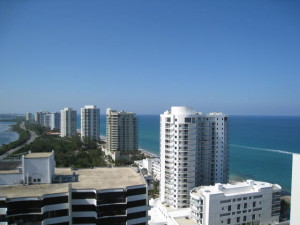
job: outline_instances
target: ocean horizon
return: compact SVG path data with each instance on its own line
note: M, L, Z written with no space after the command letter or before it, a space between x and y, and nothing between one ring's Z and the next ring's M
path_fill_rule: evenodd
M300 153L300 139L297 137L300 129L300 116L230 116L229 131L230 155L230 180L251 179L273 183L276 183L282 186L283 191L291 193L292 153ZM139 133L139 148L159 156L160 115L137 115L138 119ZM9 129L13 122L0 121L0 144L6 144L17 139L18 135ZM106 120L105 115L100 115L100 136L106 136ZM80 129L80 115L77 116L77 129Z
M300 153L300 140L297 135L300 128L300 116L229 116L230 120L229 126L230 160L230 180L252 179L265 182L276 183L282 186L283 191L290 193L291 189L292 153ZM149 152L159 156L160 115L137 115L139 127L139 147ZM100 130L101 136L105 136L105 115L101 115ZM80 128L80 119L77 123L78 128Z

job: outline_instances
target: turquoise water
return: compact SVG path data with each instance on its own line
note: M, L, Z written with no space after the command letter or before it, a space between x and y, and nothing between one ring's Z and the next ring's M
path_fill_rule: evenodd
M300 153L300 117L285 117L263 116L230 116L230 174L231 178L241 178L245 179L249 178L273 183L277 183L282 186L284 191L290 192L291 186L291 179L292 153ZM139 127L139 147L155 154L159 155L159 134L160 120L159 115L138 115ZM17 139L19 135L10 131L10 126L14 123L0 121L0 145L8 143ZM105 116L101 115L101 135L105 137ZM80 118L78 115L77 128L80 129Z
M284 191L290 192L291 186L291 175L292 157L291 153L300 153L300 140L299 136L300 126L300 117L285 117L263 116L230 116L230 177L233 178L252 179L274 183L281 185ZM159 155L159 115L143 115L138 116L139 122L139 147ZM105 136L105 117L101 116L101 135Z

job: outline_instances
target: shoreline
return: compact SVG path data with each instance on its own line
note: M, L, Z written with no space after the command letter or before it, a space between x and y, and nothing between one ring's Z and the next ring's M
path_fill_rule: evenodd
M18 140L20 136L21 135L17 132L13 130L13 126L17 124L18 123L14 121L10 121L0 120L0 127L2 125L7 127L8 128L0 132L0 134L3 133L7 134L10 136L6 138L10 140L11 141L9 141L5 143L0 143L0 148L5 145L7 145L13 142ZM8 122L11 124L2 124L1 122ZM11 137L14 136L14 138ZM1 135L0 137L1 139Z
M144 149L141 148L137 149L141 151L141 152L147 156L149 156L151 158L159 158L159 156Z

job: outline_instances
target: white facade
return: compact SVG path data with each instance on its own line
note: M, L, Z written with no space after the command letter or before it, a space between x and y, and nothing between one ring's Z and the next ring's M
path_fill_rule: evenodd
M32 113L28 112L26 114L26 121L32 121Z
M176 209L172 208L165 204L163 204L158 200L160 199L150 199L149 204L151 208L149 211L150 221L147 223L150 225L196 225L196 222L190 218L191 212L190 208L184 208Z
M50 116L50 120L49 127L52 131L53 130L55 129L60 130L61 120L61 114L58 112L54 112L56 113L51 113Z
M147 173L152 176L154 180L160 180L160 159L158 158L147 158L142 160L136 161L134 163L139 166L140 169L147 169Z
M280 203L281 189L280 185L248 180L244 182L229 184L216 184L213 186L203 186L195 188L190 192L191 200L191 205L192 217L197 224L202 225L222 225L226 224L237 225L247 224L256 225L266 225L278 223L280 211Z
M166 203L175 208L189 207L189 193L192 188L202 185L211 185L217 183L228 183L229 166L228 131L228 117L220 113L214 113L204 114L197 112L190 108L186 107L172 107L171 111L167 111L160 116L160 149L161 171L161 178L160 193L161 201Z
M300 203L300 176L299 178L300 170L300 154L293 154L293 161L292 176L292 180L291 199L291 209L290 224L293 225L299 225L300 223L300 215L299 211Z
M61 110L61 124L60 128L61 132L61 137L71 136L75 136L76 134L76 111L71 108L64 108L64 110Z
M134 151L138 150L138 140L137 121L136 114L134 113L122 111L118 112L109 108L106 111L106 131L107 147L107 151L109 152L113 159L121 158L122 156L127 154L127 151Z
M86 138L86 137L90 139L99 140L100 136L100 109L98 108L95 107L97 106L87 105L89 106L85 106L85 108L81 108L81 136L82 138Z
M54 151L50 152L52 153L31 153L27 155L22 157L22 163L23 179L24 183L52 183L52 181L54 177L55 172L55 168Z

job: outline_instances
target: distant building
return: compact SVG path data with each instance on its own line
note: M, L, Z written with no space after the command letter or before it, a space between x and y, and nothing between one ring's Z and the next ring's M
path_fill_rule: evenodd
M28 112L26 114L26 121L32 121L32 113Z
M89 105L82 108L81 109L81 135L82 139L87 138L88 138L91 140L99 140L100 136L100 109L95 106L91 105Z
M38 185L31 182L27 185L0 185L0 225L17 224L59 224L63 225L76 224L126 224L130 225L137 224L146 225L149 219L148 214L148 194L146 182L141 175L130 168L106 168L84 169L73 171L68 168L56 168L52 183L43 184L44 177L50 177L45 173L38 177L34 178L34 174L49 169L50 175L54 164L45 164L44 159L51 158L53 154L45 153L33 153L24 157L25 161L24 167L26 171L32 171L28 175L25 171L25 180L41 179ZM48 154L48 157L43 158L44 154Z
M227 183L229 174L228 120L228 116L221 113L215 113L203 114L195 111L188 107L172 107L170 112L169 110L160 115L160 156L161 172L160 195L161 201L166 203L174 208L180 208L189 207L190 202L189 193L192 188L204 185L212 185L216 183Z
M300 176L299 178L300 170L300 154L293 154L293 160L292 175L292 179L291 198L291 210L290 221L290 225L299 225L300 223L300 215L299 211L300 203Z
M60 130L61 116L59 112L55 112L53 113L45 111L40 111L42 112L36 112L35 117L35 119L36 123L40 125L48 128L52 130L57 129L55 130Z
M106 112L106 140L107 138L106 154L109 154L115 160L124 156L128 155L128 151L134 151L138 150L138 140L137 119L135 113L122 111L118 112L109 108L108 108Z
M45 126L45 115L50 113L51 112L43 111L38 111L40 112L36 112L35 115L35 119L36 123L42 126Z
M56 129L54 130L60 130L61 122L61 113L59 112L53 112L55 113L51 113L50 125L50 129L52 130Z
M230 184L216 184L213 186L205 186L194 188L191 192L191 212L192 219L200 225L220 225L227 224L240 225L244 224L263 225L275 224L279 222L281 189L280 185L248 180L247 181Z
M145 158L147 159L139 160L134 162L137 166L138 164L139 169L147 169L147 173L152 176L154 180L160 180L160 159L158 158Z
M64 110L61 110L61 127L60 125L61 131L61 137L75 136L76 134L76 124L77 116L76 111L71 108L64 108Z

